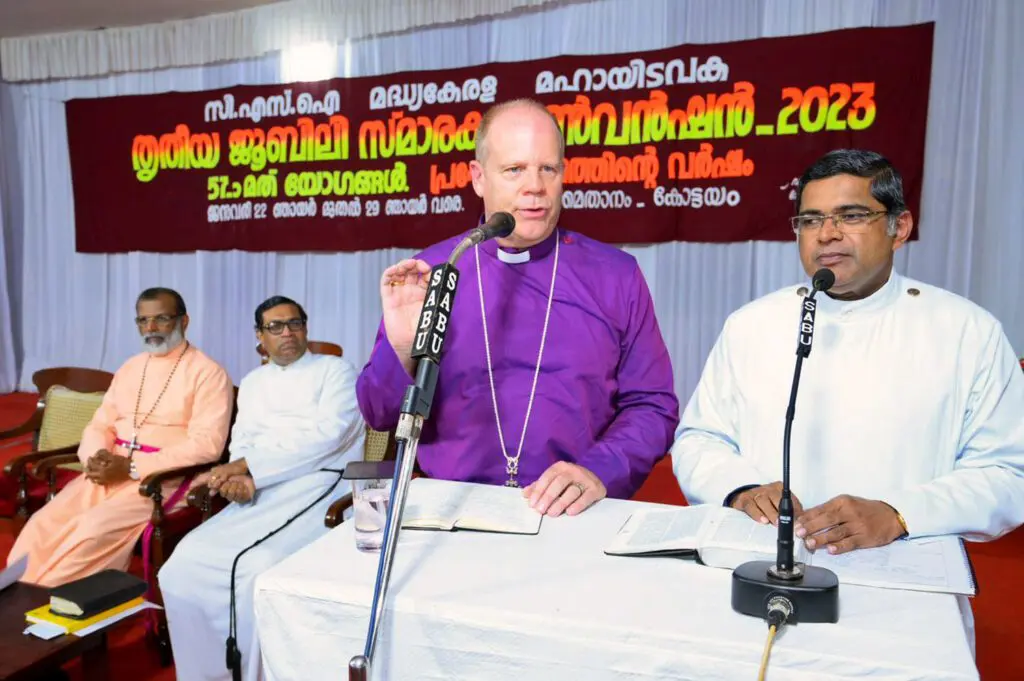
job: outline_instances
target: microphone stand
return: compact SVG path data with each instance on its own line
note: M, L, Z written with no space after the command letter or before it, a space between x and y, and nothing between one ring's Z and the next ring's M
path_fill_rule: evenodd
M812 344L816 306L815 295L819 290L827 290L834 282L834 273L824 268L814 275L812 290L804 300L801 310L800 336L796 353L797 357L786 416L783 449L783 476L780 502L776 561L749 561L738 566L733 572L732 591L732 608L739 613L765 618L774 623L821 622L833 623L838 621L838 579L834 573L826 569L795 562L793 530L794 510L790 486L790 446L792 425L795 414L795 406L803 360L809 356Z
M424 421L429 417L438 378L441 355L447 331L459 274L454 264L468 248L491 236L507 236L514 226L514 220L508 215L509 225L497 234L476 230L457 245L447 262L432 268L425 300L421 311L411 358L418 360L414 384L407 386L395 435L397 447L396 461L371 609L369 626L363 654L352 657L349 663L349 681L367 681L370 671L394 561L394 557Z

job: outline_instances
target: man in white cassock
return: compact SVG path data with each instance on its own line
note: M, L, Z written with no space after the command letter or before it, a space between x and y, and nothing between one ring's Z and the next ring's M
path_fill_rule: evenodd
M885 158L868 151L838 150L821 157L800 178L793 221L803 266L809 275L824 267L835 273L835 284L825 295L819 293L811 352L803 364L791 440L791 485L796 513L793 531L810 548L837 554L907 538L955 534L974 541L995 539L1024 523L1024 376L999 322L984 309L950 292L902 276L893 270L893 253L909 239L914 222L904 203L901 177ZM725 503L764 523L776 523L781 489L783 429L793 375L799 324L807 286L792 286L754 301L731 315L710 355L701 380L684 413L672 452L674 471L690 503Z
M231 433L230 462L212 469L206 481L212 491L232 503L183 539L159 574L178 679L190 681L232 679L226 664L226 642L232 632L240 655L240 678L250 681L260 678L261 660L252 599L254 580L260 573L325 533L323 518L332 500L346 491L338 480L346 462L361 459L365 429L355 395L356 370L346 361L335 356L315 355L307 351L306 313L298 303L278 295L262 303L255 311L257 336L271 361L245 376L238 392L238 414ZM231 605L231 569L237 555L277 530L281 530L245 553L237 562L234 589L235 631L229 632Z

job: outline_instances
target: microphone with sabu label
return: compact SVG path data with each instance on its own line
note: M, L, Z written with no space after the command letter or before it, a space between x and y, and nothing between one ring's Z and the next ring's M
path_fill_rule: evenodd
M786 415L783 448L783 468L782 491L778 509L779 517L776 561L749 561L738 566L733 572L732 589L732 607L737 612L766 619L777 626L786 623L807 622L838 622L838 579L834 573L826 569L794 562L794 544L793 533L794 509L790 487L790 443L797 393L803 360L811 354L817 303L816 292L829 290L835 284L835 273L822 267L812 277L812 289L801 303L796 363Z
M455 264L464 252L473 246L493 238L507 237L514 231L515 221L511 213L495 212L485 223L474 229L457 245L446 262L434 266L430 272L427 289L417 325L411 356L416 364L414 381L406 388L395 433L396 447L395 468L375 582L369 622L363 654L352 657L349 663L349 680L363 681L368 678L383 613L409 486L415 464L417 447L423 424L430 414L446 337L451 325L451 318L459 277Z

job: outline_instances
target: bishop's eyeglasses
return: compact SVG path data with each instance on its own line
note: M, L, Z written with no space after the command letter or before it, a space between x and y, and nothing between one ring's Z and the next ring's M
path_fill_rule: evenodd
M800 215L790 218L791 225L795 233L807 230L817 230L824 226L825 221L831 219L835 229L847 234L857 234L866 232L874 221L879 217L888 214L886 210L873 211L855 210L844 210L829 214L812 214Z
M283 333L285 326L294 333L301 331L306 327L306 321L299 319L291 319L286 321L275 320L263 325L261 329L273 335L279 335Z

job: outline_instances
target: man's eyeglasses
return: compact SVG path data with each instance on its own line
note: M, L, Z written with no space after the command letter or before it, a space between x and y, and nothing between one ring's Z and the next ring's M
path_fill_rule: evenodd
M861 233L866 232L870 225L879 217L888 214L885 210L875 211L848 210L826 215L800 215L790 218L794 232L798 234L803 230L816 230L821 228L828 219L832 220L834 228L845 233Z
M262 326L261 329L273 335L279 335L283 333L285 326L294 333L301 331L306 327L306 322L300 319L292 319L285 321L272 321Z
M178 314L174 315L161 314L156 316L138 316L134 319L138 327L147 327L150 323L155 321L159 327L166 327L183 315Z

